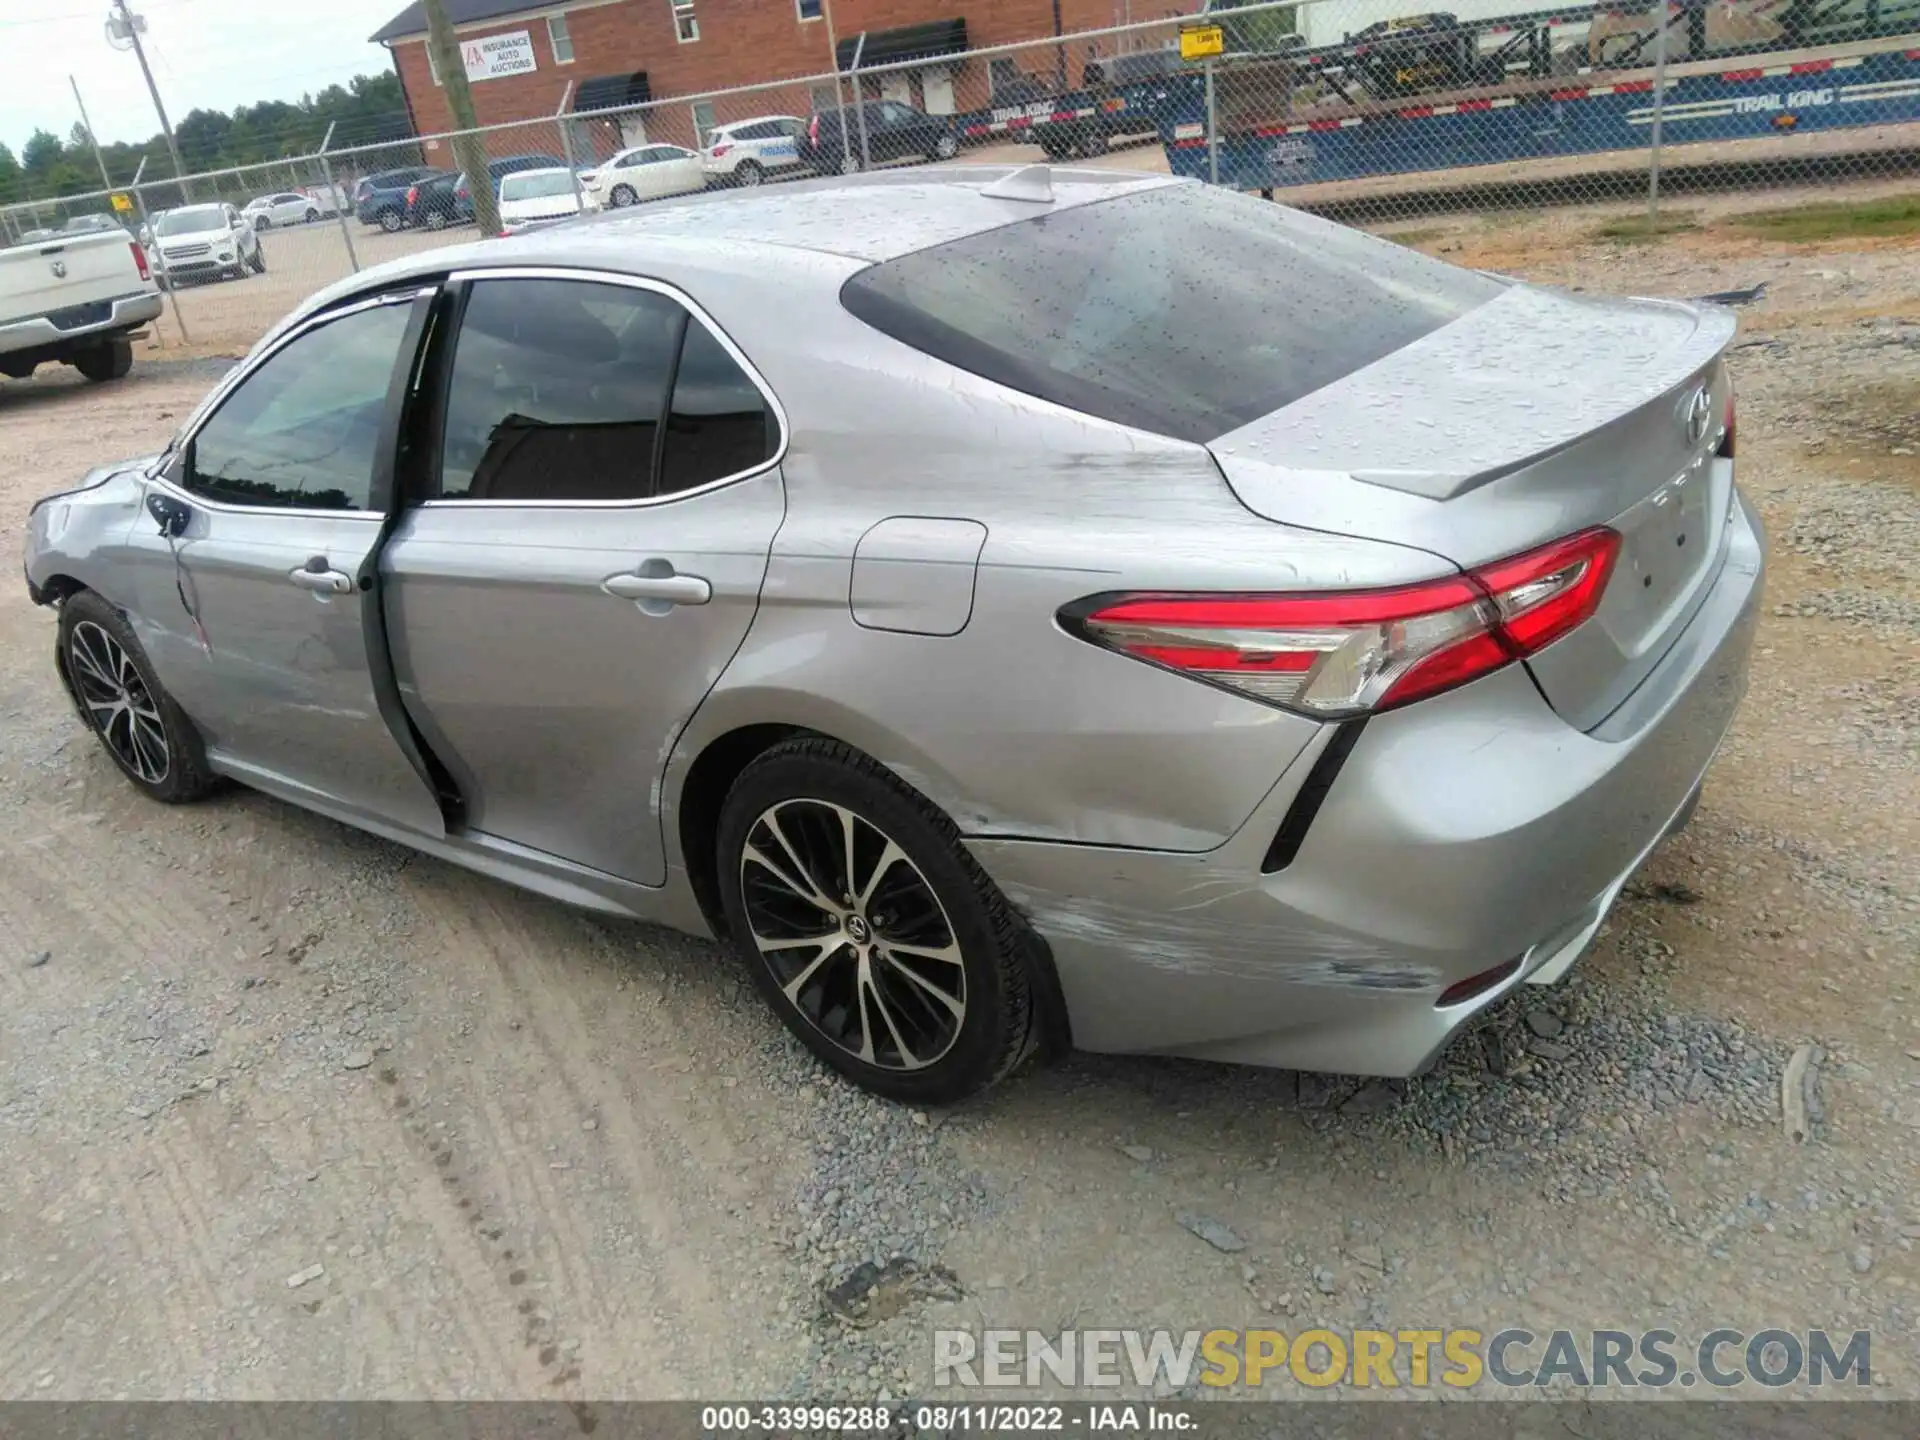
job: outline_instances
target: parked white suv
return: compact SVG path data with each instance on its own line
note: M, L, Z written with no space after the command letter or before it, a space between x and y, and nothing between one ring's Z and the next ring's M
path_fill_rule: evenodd
M711 130L701 156L701 167L710 184L759 185L769 173L799 168L797 138L805 128L805 122L793 116L768 116L727 123Z
M247 272L264 273L266 264L261 242L251 222L230 204L208 203L170 210L154 221L150 256L157 277L163 286L195 278L244 278Z

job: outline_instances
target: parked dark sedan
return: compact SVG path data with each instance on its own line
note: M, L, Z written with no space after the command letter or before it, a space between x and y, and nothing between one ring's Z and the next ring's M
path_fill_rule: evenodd
M361 223L395 233L407 224L408 191L423 179L444 173L428 167L414 166L393 169L365 176L356 185L353 196L356 217Z
M463 172L443 172L410 188L407 195L406 224L434 230L473 223L475 218L471 190ZM497 197L500 180L506 175L532 169L566 168L566 160L549 154L530 153L490 160L487 166L490 183Z
M932 160L952 159L958 148L951 122L894 100L865 101L865 144L867 157L874 163L917 157ZM841 135L841 111L830 110L814 114L796 144L801 163L821 174L854 173L861 168L862 126L859 112L852 106L846 107L847 143L843 145Z

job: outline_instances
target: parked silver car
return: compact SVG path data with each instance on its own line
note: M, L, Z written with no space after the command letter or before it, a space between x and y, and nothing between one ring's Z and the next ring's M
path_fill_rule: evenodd
M1190 183L1099 171L944 167L672 201L520 238L433 251L365 272L310 299L212 392L160 457L106 468L33 509L25 558L33 599L60 606L57 664L82 714L138 788L176 802L225 776L464 865L594 909L727 937L786 1024L828 1064L885 1095L944 1102L992 1082L1040 1043L1390 1075L1418 1072L1474 1013L1522 982L1556 979L1587 945L1634 867L1687 816L1743 691L1763 558L1756 519L1736 490L1724 311L1557 293L1462 270L1289 209Z

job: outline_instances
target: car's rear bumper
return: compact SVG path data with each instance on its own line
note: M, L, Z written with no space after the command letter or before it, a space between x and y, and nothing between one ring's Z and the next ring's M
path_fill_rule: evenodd
M129 330L159 317L164 304L157 291L143 290L83 306L77 306L0 325L0 355L23 351L54 351L93 338Z
M970 840L971 851L1050 946L1076 1046L1097 1051L1148 1051L1304 1069L1401 1076L1425 1069L1464 1021L1530 976L1555 979L1584 950L1630 875L1665 834L1682 823L1744 691L1761 587L1763 543L1755 516L1736 499L1724 565L1693 623L1623 707L1592 734L1573 730L1543 702L1523 668L1515 665L1460 690L1371 719L1344 763L1292 860L1276 873L1261 873L1270 843L1324 744L1312 744L1234 838L1210 853L1182 854L1009 840ZM1502 966L1499 978L1457 1004L1436 1004L1449 986Z

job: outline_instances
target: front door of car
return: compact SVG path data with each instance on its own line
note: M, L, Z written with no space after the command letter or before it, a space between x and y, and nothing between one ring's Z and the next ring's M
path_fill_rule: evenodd
M147 513L132 527L137 595L131 618L161 681L200 729L217 766L266 789L356 817L438 835L443 829L439 804L392 725L407 733L376 628L377 585L369 563L379 547L400 401L428 304L409 295L387 303L367 302L312 322L293 334L216 401L159 478L148 482Z
M740 646L755 615L773 538L784 514L778 414L739 353L681 300L657 286L565 272L495 276L454 277L467 288L458 326L428 361L442 397L426 429L439 437L412 482L420 497L383 552L389 634L406 709L459 788L470 830L640 884L661 884L666 868L659 814L662 771L675 739Z

